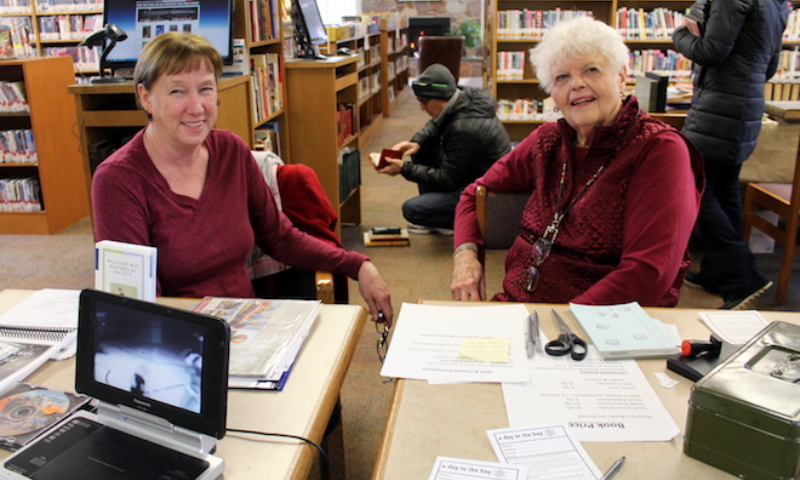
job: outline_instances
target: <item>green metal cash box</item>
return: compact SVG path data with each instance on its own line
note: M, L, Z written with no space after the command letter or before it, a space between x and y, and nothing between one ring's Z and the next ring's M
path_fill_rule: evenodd
M687 455L748 480L787 480L800 478L800 326L782 322L773 322L695 384L691 392L684 445L684 451Z

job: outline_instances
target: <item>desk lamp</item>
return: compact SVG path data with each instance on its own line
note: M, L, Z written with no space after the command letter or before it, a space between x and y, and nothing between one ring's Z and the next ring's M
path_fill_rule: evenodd
M105 61L109 53L113 49L117 42L127 40L127 35L124 31L114 24L108 23L104 28L94 32L78 45L83 46L92 47L104 44L106 39L110 40L103 49L99 63L99 77L92 77L91 83L94 84L126 82L126 77L105 76Z

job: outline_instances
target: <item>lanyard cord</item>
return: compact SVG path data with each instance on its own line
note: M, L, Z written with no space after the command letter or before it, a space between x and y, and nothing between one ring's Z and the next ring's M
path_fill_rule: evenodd
M551 244L553 244L559 232L559 228L560 224L570 210L586 191L600 176L611 159L615 155L618 148L626 138L638 118L640 110L637 110L633 120L629 123L620 139L613 148L602 164L590 179L586 183L582 189L565 207L562 211L559 211L565 186L567 167L568 162L566 157L562 165L559 189L556 205L557 208L553 220L542 235L542 239Z

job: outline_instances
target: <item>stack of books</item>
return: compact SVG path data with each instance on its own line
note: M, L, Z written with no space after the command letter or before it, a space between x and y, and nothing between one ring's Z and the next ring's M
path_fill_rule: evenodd
M363 233L364 245L368 247L393 246L410 246L409 232L406 228L394 227L375 227Z

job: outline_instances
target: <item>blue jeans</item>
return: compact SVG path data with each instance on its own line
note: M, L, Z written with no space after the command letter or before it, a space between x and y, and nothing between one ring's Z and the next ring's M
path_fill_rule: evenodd
M747 243L743 241L741 234L742 224L742 204L739 180L740 165L726 165L706 160L705 165L706 186L696 226L706 255L701 262L700 282L721 295L726 301L744 296L765 285L769 281L756 268L756 260Z
M418 188L420 195L412 198L403 203L402 212L405 219L410 223L430 227L453 229L454 223L455 209L459 199L462 189L452 192L443 192L435 191L419 183ZM435 168L441 167L443 156L442 148L437 144L431 145L421 145L419 151L412 156L412 162Z

